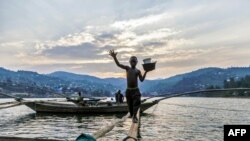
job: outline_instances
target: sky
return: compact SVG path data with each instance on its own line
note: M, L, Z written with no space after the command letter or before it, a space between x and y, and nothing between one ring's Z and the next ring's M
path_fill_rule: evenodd
M148 58L157 61L156 69L148 74L148 79L155 79L164 78L206 67L220 67L225 68L233 66L237 67L250 65L250 8L249 10L250 1L246 0L153 0L128 0L124 1L120 0L0 0L0 66L13 70L29 70L41 73L50 73L56 71L67 71L75 73L97 76L102 78L109 77L125 77L125 72L117 67L112 59L108 54L108 50L113 49L118 52L117 58L122 64L129 65L128 61L130 56L134 55L138 57L138 68L142 70L143 59Z

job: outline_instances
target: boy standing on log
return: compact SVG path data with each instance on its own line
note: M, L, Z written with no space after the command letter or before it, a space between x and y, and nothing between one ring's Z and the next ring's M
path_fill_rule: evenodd
M121 68L126 70L127 83L126 96L128 107L130 115L133 119L133 122L137 124L138 120L136 116L136 114L141 104L141 94L138 87L138 77L142 83L146 77L147 71L142 75L140 71L136 68L137 62L138 62L137 57L134 56L130 57L129 64L130 62L130 66L128 66L120 64L116 56L117 56L117 52L113 52L115 51L110 49L109 54L114 60L117 66Z

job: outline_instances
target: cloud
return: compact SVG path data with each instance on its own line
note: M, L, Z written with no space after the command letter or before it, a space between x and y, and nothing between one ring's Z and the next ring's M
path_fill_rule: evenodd
M44 50L51 49L55 47L61 46L62 47L67 47L78 46L84 43L90 43L95 40L94 39L92 35L88 33L80 32L82 33L75 33L72 35L73 34L69 34L66 36L54 41L51 41L51 40L36 44L36 49L40 52Z
M44 49L41 53L41 55L51 58L63 58L80 59L91 59L100 58L97 54L98 51L95 45L90 43L83 43L83 44L76 46L56 46L52 48L46 49Z
M133 19L122 21L118 21L112 24L111 26L115 28L117 28L123 30L132 30L140 26L144 26L149 24L153 24L167 17L167 16L164 12L164 14L155 15L151 15L135 19Z
M120 71L114 64L113 60L108 55L108 50L113 49L119 52L118 56L121 63L127 64L128 60L131 55L136 55L139 59L140 63L143 58L150 57L158 61L156 70L150 73L149 77L154 78L165 77L179 73L185 72L202 67L214 66L223 67L237 65L241 66L248 65L250 61L248 56L249 50L249 43L250 29L248 25L250 24L248 1L230 1L222 0L210 2L212 1L149 1L151 0L118 2L113 0L107 1L78 1L70 2L65 0L55 1L34 1L25 4L16 0L9 3L0 1L0 21L0 32L2 36L0 38L0 54L2 58L0 62L5 66L16 69L29 69L37 71L46 72L53 71L58 69L81 73L93 74L99 76L108 76L114 73L117 76L122 76Z

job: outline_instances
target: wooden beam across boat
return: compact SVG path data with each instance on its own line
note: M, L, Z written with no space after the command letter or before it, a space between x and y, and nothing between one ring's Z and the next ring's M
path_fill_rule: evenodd
M14 137L0 136L0 141L66 141L68 140L63 140L49 139L35 138L30 138L18 137Z

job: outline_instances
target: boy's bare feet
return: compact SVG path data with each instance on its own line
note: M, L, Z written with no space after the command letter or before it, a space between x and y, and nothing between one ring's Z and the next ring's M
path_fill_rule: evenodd
M132 123L138 123L138 121L137 117L134 117L132 121L134 122Z

